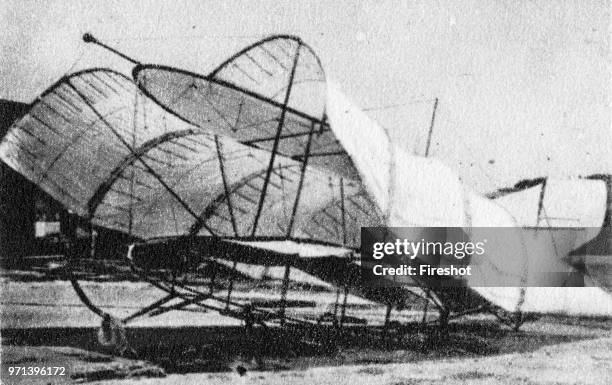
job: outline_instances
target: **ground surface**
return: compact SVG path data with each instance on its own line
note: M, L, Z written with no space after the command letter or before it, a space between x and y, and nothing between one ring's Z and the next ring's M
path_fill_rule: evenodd
M430 333L414 328L404 334L392 333L384 342L378 332L355 326L339 332L330 327L315 331L297 329L287 332L257 330L256 341L262 349L257 365L245 346L245 336L240 322L213 312L172 312L158 317L141 319L128 327L128 335L138 359L115 358L97 346L96 335L100 320L82 305L66 281L21 281L5 277L1 279L2 383L46 384L86 382L110 384L137 384L266 383L403 384L454 383L473 384L612 384L612 324L608 321L545 318L524 325L521 332L515 333L486 317L472 318L453 324L448 338L434 339ZM145 301L151 302L159 297L159 293L147 285L133 282L86 282L83 287L107 311L120 315L127 315ZM293 314L314 315L333 307L336 294L327 292L306 293L294 290L288 298L313 301L317 306L292 309ZM8 377L6 370L10 366L66 366L66 377ZM350 297L349 315L366 319L372 325L380 322L385 310L361 299ZM240 289L235 294L237 299L251 300L271 295L265 291ZM238 365L249 369L244 377L237 374ZM418 315L408 312L399 321L414 319Z
M314 368L303 371L263 372L250 372L242 378L235 374L201 374L171 375L165 378L113 381L104 382L106 384L126 385L131 384L145 385L162 384L223 384L238 383L261 384L322 384L347 385L364 384L392 385L465 384L502 384L506 385L527 384L594 384L609 385L612 381L612 338L601 338L595 340L561 344L542 348L532 352L499 355L490 357L427 360L413 363L364 365Z

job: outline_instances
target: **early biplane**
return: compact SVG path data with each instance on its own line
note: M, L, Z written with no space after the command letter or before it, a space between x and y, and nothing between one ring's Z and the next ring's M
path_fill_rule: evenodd
M0 145L0 158L90 225L121 231L137 240L125 255L135 275L165 292L165 296L122 319L125 323L138 317L195 306L219 311L226 315L262 323L311 323L285 314L285 304L290 268L300 269L338 287L348 292L388 306L386 320L393 307L400 309L419 297L431 302L439 311L442 324L450 317L477 311L516 314L526 311L612 315L612 298L598 287L589 287L589 295L599 298L599 306L574 312L568 302L540 308L527 285L530 254L528 249L518 255L499 247L479 266L494 279L509 274L517 283L516 287L478 287L468 282L453 288L430 287L427 282L397 287L365 287L359 284L360 227L391 226L436 226L465 228L539 226L519 220L513 211L493 200L470 191L452 171L436 160L412 155L394 145L385 131L350 102L324 74L320 60L306 43L294 36L272 36L245 48L205 76L165 65L142 64L86 34L84 38L121 56L134 65L131 78L113 70L101 68L88 69L63 77L32 103L26 116L15 122ZM286 267L279 311L264 311L233 300L231 282L226 296L214 290L214 273L208 285L192 285L181 279L181 273L221 260L239 263ZM597 197L584 203L597 213L588 226L601 228L604 220L606 189L603 183L595 188ZM92 302L73 273L70 280L83 303L101 317L106 313ZM595 236L588 235L570 245L567 254ZM559 260L552 247L542 259ZM84 256L71 255L71 265L75 267ZM509 260L522 271L507 271ZM518 232L512 241L523 242Z

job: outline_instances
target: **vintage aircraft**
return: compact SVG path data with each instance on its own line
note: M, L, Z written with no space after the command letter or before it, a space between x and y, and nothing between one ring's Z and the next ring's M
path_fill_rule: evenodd
M285 306L290 268L297 268L333 284L350 293L387 305L386 321L393 307L400 309L420 297L437 307L442 325L451 317L478 311L490 311L507 321L503 314L520 314L525 311L612 316L612 298L597 286L586 288L599 302L598 307L578 307L563 301L544 308L540 297L531 300L535 288L529 286L533 259L554 261L568 270L574 269L558 256L580 247L596 235L575 236L562 253L549 244L534 259L522 226L534 226L530 231L538 233L538 224L522 223L497 201L474 193L460 181L457 175L437 160L412 155L394 145L385 131L356 107L328 80L314 51L296 36L273 36L246 47L206 76L161 65L142 64L86 34L84 40L108 49L134 64L132 78L110 69L93 68L65 76L36 99L25 116L13 124L0 146L0 158L90 225L121 231L137 240L125 254L134 274L163 291L166 295L121 320L125 323L138 317L197 306L242 319L253 319L259 323L314 323L286 315ZM469 237L485 236L489 227L516 228L477 263L481 275L491 278L487 285L467 279L452 287L438 287L427 281L407 279L402 286L374 287L361 285L359 253L361 227L461 227ZM183 273L196 271L203 262L215 264L221 260L239 263L286 267L278 311L266 311L232 300L232 283L225 295L215 291L214 274L209 279L210 285L193 285L181 278ZM601 229L606 211L606 190L603 181L594 198L584 203L599 214L588 225ZM92 302L73 273L70 280L83 303L102 318L108 315ZM86 257L71 252L71 265L75 266ZM511 282L503 287L494 284L500 281ZM511 318L514 325L520 325L520 318ZM504 246L520 244L522 248Z

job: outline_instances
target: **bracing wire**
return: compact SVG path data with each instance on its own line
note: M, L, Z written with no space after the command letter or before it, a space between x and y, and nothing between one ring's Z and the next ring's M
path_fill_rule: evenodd
M129 209L128 213L129 215L128 230L128 234L132 236L133 226L133 217L134 195L134 187L135 171L132 167L130 175L130 186L129 191L130 195L129 204ZM136 90L134 98L133 118L132 133L132 149L136 148L136 133L138 121L137 122L138 114L138 110L139 106L138 99L139 94Z

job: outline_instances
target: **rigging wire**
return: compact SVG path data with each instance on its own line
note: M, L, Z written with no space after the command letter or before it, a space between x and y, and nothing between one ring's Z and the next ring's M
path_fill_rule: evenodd
M283 208L283 216L286 222L288 220L288 216L287 203L285 187L285 179L283 176L283 168L281 163L279 161L279 171L278 169L280 180L281 188L281 192Z
M413 99L407 102L401 103L395 103L387 104L379 106L372 106L360 109L365 112L368 111L377 111L389 109L398 108L410 105L422 104L427 103L434 102L436 98L434 96L433 98Z
M63 73L61 77L65 77L69 75L75 69L77 65L82 59L85 53L84 45L81 41L79 44L79 52L77 56L77 57Z
M134 193L134 185L135 171L132 167L130 175L130 186L129 190L130 194L129 204L128 233L131 237L133 229L133 217ZM138 99L139 94L137 90L135 90L134 103L133 115L132 134L132 149L136 148L136 133L138 121L137 122L139 104Z

